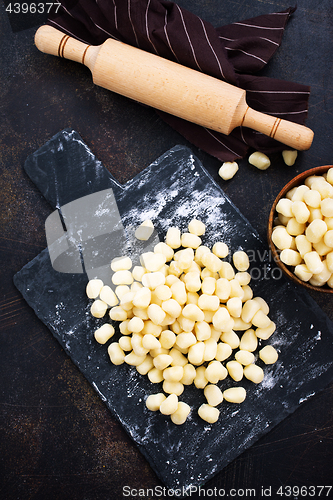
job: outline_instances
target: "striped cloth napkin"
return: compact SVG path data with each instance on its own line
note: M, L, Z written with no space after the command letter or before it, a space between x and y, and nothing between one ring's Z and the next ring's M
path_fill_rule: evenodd
M230 83L246 90L248 105L256 110L304 125L308 112L309 87L297 83L255 75L266 65L280 45L286 24L295 8L289 8L285 11L268 14L216 28L209 23L173 2L161 0L61 0L61 7L49 17L48 24L90 45L99 45L110 37L174 61ZM164 120L194 145L222 161L231 161L244 157L250 149L259 150L267 154L289 148L274 140L245 127L238 127L228 136L207 129L163 112L156 111Z

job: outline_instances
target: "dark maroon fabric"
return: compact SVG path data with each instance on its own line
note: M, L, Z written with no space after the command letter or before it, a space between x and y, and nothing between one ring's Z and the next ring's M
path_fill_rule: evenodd
M260 16L217 28L173 2L160 0L63 0L57 13L52 13L47 23L90 45L99 45L110 37L159 55L215 77L247 90L247 103L252 108L281 118L304 124L307 116L310 90L308 86L255 75L268 63L280 45L286 23L296 8L290 8L284 11ZM162 118L194 145L223 161L228 161L244 157L250 148L269 153L283 150L287 147L257 132L244 127L238 127L228 136L215 132L162 112L156 111Z

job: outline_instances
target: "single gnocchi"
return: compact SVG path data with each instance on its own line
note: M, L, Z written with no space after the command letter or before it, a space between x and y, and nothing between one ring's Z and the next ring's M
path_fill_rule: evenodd
M154 225L152 221L150 220L146 220L141 224L139 225L135 231L135 236L138 240L143 241L147 241L152 235L154 231Z
M212 406L207 403L204 403L199 407L198 412L199 416L204 420L211 424L217 422L218 418L219 418L220 412L217 408Z
M220 168L218 172L219 176L224 180L229 180L234 177L234 176L237 172L239 168L237 162L224 162Z
M104 344L114 335L115 331L114 326L108 323L105 323L94 332L94 336L97 342L101 344Z
M266 170L271 164L269 157L263 153L259 151L256 151L249 156L248 160L250 164L251 164L260 170Z
M283 150L282 153L283 159L286 165L290 166L294 165L295 162L297 158L298 152L297 150Z

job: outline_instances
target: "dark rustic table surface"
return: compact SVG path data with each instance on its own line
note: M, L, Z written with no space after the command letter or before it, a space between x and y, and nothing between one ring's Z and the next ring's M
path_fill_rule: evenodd
M243 159L236 177L227 182L218 177L219 161L191 145L157 117L154 111L93 85L89 70L81 65L42 54L34 47L34 32L43 20L33 15L14 19L5 9L9 2L0 3L0 118L0 160L1 170L0 209L1 331L0 452L0 499L64 499L93 500L125 497L131 488L130 497L159 498L163 486L137 448L57 342L26 303L13 284L13 275L46 247L44 223L52 209L22 169L26 158L60 130L69 127L76 130L97 157L119 182L124 183L173 146L179 144L189 146L226 193L264 239L270 207L279 191L294 175L315 166L333 164L333 46L333 8L330 0L302 0L287 26L281 46L262 74L312 86L307 126L314 130L315 138L309 151L300 153L295 166L287 167L278 155L271 155L272 165L266 172L258 171ZM331 385L306 402L208 482L202 495L247 497L255 493L257 497L288 498L326 497L329 490L316 487L332 485L333 389ZM284 10L291 5L281 0L199 0L180 0L176 2L217 26L271 12ZM329 294L311 293L312 298L333 321L333 299ZM165 492L166 499L173 492Z

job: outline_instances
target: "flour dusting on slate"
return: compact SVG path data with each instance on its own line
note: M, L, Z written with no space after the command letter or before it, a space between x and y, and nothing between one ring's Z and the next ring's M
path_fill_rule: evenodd
M279 359L274 365L264 366L260 359L256 360L266 373L262 383L257 385L242 379L242 384L247 390L246 400L240 406L224 401L220 406L220 418L216 424L209 425L198 417L197 409L205 400L203 392L192 386L186 387L180 399L193 407L188 419L183 426L174 425L168 417L148 410L144 403L149 393L162 391L160 385L154 386L129 365L114 366L109 361L106 345L99 345L93 338L93 331L104 322L89 315L89 305L85 293L87 278L84 274L67 274L56 272L52 267L47 249L15 275L14 282L28 303L56 338L136 444L164 484L170 488L188 488L192 485L201 485L229 463L309 398L313 396L333 380L333 363L331 354L333 345L333 325L307 293L281 277L277 280L274 274L275 264L271 261L267 246L258 236L254 229L205 170L199 161L189 149L179 146L174 147L122 187L94 156L75 131L68 129L59 133L28 159L25 165L26 172L55 209L86 195L111 188L117 201L122 224L129 233L147 218L152 220L162 241L169 226L176 225L185 231L190 220L195 217L203 221L208 228L202 242L210 247L217 241L225 241L229 246L231 253L240 248L252 253L250 272L257 277L250 282L255 294L266 300L270 308L269 316L278 327L268 342L260 341L258 349L269 343L279 351ZM229 378L219 384L222 389L236 384ZM101 204L95 211L96 216L105 214L106 206ZM137 248L131 247L131 252L135 255Z

